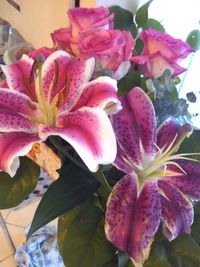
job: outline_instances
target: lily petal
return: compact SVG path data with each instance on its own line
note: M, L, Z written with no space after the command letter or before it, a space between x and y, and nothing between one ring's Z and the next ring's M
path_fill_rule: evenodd
M31 100L28 96L17 91L12 89L4 88L0 88L0 106L4 108L8 108L15 112L22 114L31 115L29 114L34 115L33 113L35 113L37 106L37 104Z
M128 247L130 228L131 228L134 215L134 210L137 197L137 177L126 175L115 185L112 192L109 197L107 204L105 224L105 230L107 238L110 241L120 249L127 252Z
M118 169L123 171L124 173L129 174L133 172L131 171L133 171L131 167L128 163L129 163L129 158L128 160L127 156L119 145L118 143L117 146L117 155L114 162L113 161L113 165L117 167Z
M0 132L16 132L33 133L37 132L37 128L35 124L25 117L26 115L30 115L35 116L37 112L36 111L36 103L32 102L30 98L23 94L11 89L4 89L0 88ZM22 115L25 114L25 116Z
M107 114L112 114L117 113L120 109L121 111L121 105L119 100L117 96L117 82L111 78L106 76L104 77L100 77L88 83L84 87L83 92L77 104L72 110L76 110L84 106L94 107L98 107L103 109L105 110Z
M7 83L10 89L13 89L18 91L24 93L34 100L36 99L35 94L34 84L33 80L30 84L30 78L32 66L34 62L34 60L26 55L23 55L21 59L15 63L14 64L6 65L1 65L2 70L5 74Z
M67 90L63 96L64 100L64 102L62 102L62 106L60 106L59 111L60 112L70 111L77 103L82 94L85 83L87 83L90 79L94 70L95 62L94 58L91 58L85 61L78 60L74 61L73 62L68 69L67 78L68 81Z
M189 233L190 233L191 227L191 226L193 222L194 213L192 204L186 196L178 189L174 186L172 185L168 182L163 180L159 180L158 183L159 188L161 189L163 193L171 202L176 209L176 213L180 213L182 220L182 232Z
M174 239L179 235L182 230L182 218L180 212L177 212L177 210L174 206L173 202L172 202L163 196L161 195L162 208L163 226L163 233L168 240L170 241Z
M67 86L67 76L68 66L72 60L72 58L70 54L64 51L58 50L49 55L45 61L44 62L42 67L43 87L43 91L46 98L50 100L61 90L64 90L64 87ZM50 91L51 86L52 86L52 90ZM50 97L49 95L50 92Z
M12 132L14 133L1 134L0 137L0 155L1 153L0 162L0 171L4 171L6 172L12 177L15 175L17 170L19 166L19 156L25 156L31 150L32 146L34 143L39 141L40 140L37 136L24 133L16 133Z
M187 195L193 199L198 200L200 199L200 164L197 162L195 162L187 160L177 160L176 163L186 172L179 176L163 177L164 180L173 185L177 188L182 192ZM169 166L170 170L178 172L180 172L180 170L175 166Z
M45 126L41 126L41 129L39 129L39 135L42 139L46 138L50 135L58 135L71 144L85 163L89 169L93 172L97 171L99 164L109 164L113 162L116 156L116 143L115 136L110 122L105 112L97 108L93 108L85 107L73 113L67 113L59 116L57 123L58 128Z
M140 165L141 161L141 153L145 152L145 157L150 159L154 157L155 153L155 133L156 125L155 112L152 104L150 100L144 91L138 87L134 87L127 95L119 98L122 104L123 110L112 116L113 126L118 140L122 148L126 154L130 156L132 160L135 164Z
M186 123L186 124L182 126L174 120L170 118L163 122L157 130L157 144L159 148L168 147L173 141L173 145L177 144L177 143L184 132L185 133L189 133L193 130L192 129L190 125Z
M142 262L147 259L150 252L151 245L154 239L154 236L158 229L161 220L162 214L162 209L160 195L158 190L157 181L150 181L145 183L143 188L137 201L135 210L134 215L134 219L132 222L132 226L130 236L129 244L127 252L132 257L135 262Z

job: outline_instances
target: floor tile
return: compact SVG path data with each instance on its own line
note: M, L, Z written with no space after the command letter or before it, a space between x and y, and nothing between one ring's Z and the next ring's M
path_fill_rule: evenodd
M12 209L6 209L4 210L0 210L2 216L5 221L6 219L9 214L11 210Z
M25 231L24 233L24 228L12 225L7 224L7 228L11 237L13 242L16 249L21 245L22 245L26 242Z
M25 227L31 223L36 209L41 199L40 197L36 197L34 201L31 203L21 207L17 209L12 209L8 216L6 220L6 223L14 225L19 226Z
M10 241L8 237L4 231L2 227L2 224L0 224L0 241L1 245L0 254L0 261L6 258L14 253L14 249L12 247Z
M0 267L16 267L16 262L14 256L11 256L9 257L4 260L0 262Z

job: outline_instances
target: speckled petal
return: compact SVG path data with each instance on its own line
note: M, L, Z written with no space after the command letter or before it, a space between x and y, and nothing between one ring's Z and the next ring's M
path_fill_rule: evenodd
M67 91L64 93L63 98L64 98L62 104L59 109L59 112L63 112L72 110L72 108L76 105L82 94L84 86L90 79L92 75L94 68L95 62L94 58L91 58L85 61L78 60L74 60L73 62L67 70Z
M12 177L14 176L19 166L19 156L25 156L31 150L33 143L37 142L40 140L37 136L24 133L9 133L5 134L1 134L0 137L0 156L1 154L0 161L0 171L4 171L6 172Z
M181 215L181 213L177 211L176 206L175 208L173 203L174 202L172 202L163 196L161 195L162 210L163 224L163 233L166 237L170 241L176 238L180 233L182 231L183 223Z
M127 156L124 151L123 151L119 145L118 143L117 145L117 155L114 162L113 161L113 165L117 167L118 169L123 171L124 173L129 174L133 172L132 167L131 169L131 165L127 164L131 161L127 158Z
M126 95L120 98L123 109L112 117L113 126L118 140L125 153L127 153L135 164L140 165L141 161L141 152L145 152L145 157L150 158L154 157L155 153L155 131L156 125L155 114L153 106L150 100L146 94L141 88L135 87Z
M183 133L190 133L192 130L191 126L188 124L186 124L182 126L177 122L174 120L170 118L169 118L161 124L157 130L157 145L161 148L168 146L174 141L174 145L177 143Z
M32 122L28 119L23 116L24 115L29 115L33 116L37 114L36 105L29 97L23 94L11 89L4 89L0 88L0 132L18 132L33 133L37 132L37 126Z
M43 85L43 89L45 97L48 99L48 94L50 91L51 84L53 83L53 87L51 91L50 100L56 95L59 91L67 89L68 83L67 78L68 80L68 68L69 64L73 61L71 55L64 51L59 50L49 55L43 64L42 69Z
M132 223L134 216L134 209L137 196L137 178L133 176L126 175L115 185L111 194L109 197L107 204L105 224L105 230L107 238L110 241L118 248L124 251L127 251L129 240L130 228L132 227Z
M193 219L194 215L192 203L189 200L181 191L174 186L168 182L163 180L159 180L158 183L158 185L160 189L166 197L167 198L170 200L177 212L181 214L182 222L182 232L189 233L190 233L191 227L190 229L192 222L193 224Z
M195 200L200 200L200 163L192 161L184 160L177 160L176 163L186 172L179 176L163 177L164 180L173 185L177 188L182 192L187 195L191 198ZM180 168L179 170L176 166L169 166L169 169L176 172L180 172Z
M42 139L47 137L51 135L58 135L71 144L85 163L89 169L93 172L97 171L99 164L109 164L113 162L116 156L116 142L115 137L110 121L105 112L97 108L93 108L85 107L73 113L68 113L61 115L58 119L57 124L58 128L45 126L41 126L41 128L39 131L39 135Z
M21 113L19 114L34 115L36 112L37 104L31 100L28 96L15 90L3 88L0 88L0 106L3 108L8 108L12 110L14 112Z
M132 221L132 225L128 247L128 251L127 249L128 254L132 257L135 262L143 262L148 257L151 247L151 245L154 239L154 236L158 229L161 220L162 214L162 209L160 195L158 190L157 181L149 181L145 183L143 188L137 201L134 216L134 220Z
M113 79L109 77L104 77L102 76L88 83L84 87L83 92L77 104L72 110L76 110L84 106L94 107L98 107L103 109L105 110L107 114L112 114L117 113L120 109L121 111L121 105L119 100L117 96L117 82Z
M23 56L20 60L13 64L7 65L2 65L1 67L6 77L7 83L10 89L13 89L23 93L27 95L32 99L34 100L36 99L35 94L34 80L30 84L30 76L32 67L34 60L26 55L23 55Z

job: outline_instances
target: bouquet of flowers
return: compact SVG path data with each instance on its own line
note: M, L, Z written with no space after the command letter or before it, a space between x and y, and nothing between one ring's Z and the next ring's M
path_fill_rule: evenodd
M181 60L198 49L198 30L190 34L187 43L168 35L161 23L147 16L150 1L136 11L135 16L129 11L119 7L75 8L68 11L70 26L56 30L51 34L53 42L53 48L44 47L34 50L28 55L23 55L21 59L14 64L2 66L5 78L0 87L0 209L8 208L18 205L35 188L41 167L54 179L51 185L44 195L35 214L28 237L45 224L58 217L58 244L60 253L67 267L129 267L133 266L160 267L189 267L200 266L200 208L198 202L200 194L199 132L192 129L190 122L190 115L187 111L189 100L180 99L177 91L178 75L187 70L180 65Z

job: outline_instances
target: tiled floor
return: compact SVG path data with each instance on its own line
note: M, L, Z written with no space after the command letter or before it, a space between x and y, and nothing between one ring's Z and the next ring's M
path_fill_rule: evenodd
M31 223L34 214L40 200L40 197L36 197L30 203L22 206L16 209L2 210L0 212L0 267L16 267L16 263L14 257L15 252L19 245L24 243L26 239L24 232L24 228Z

